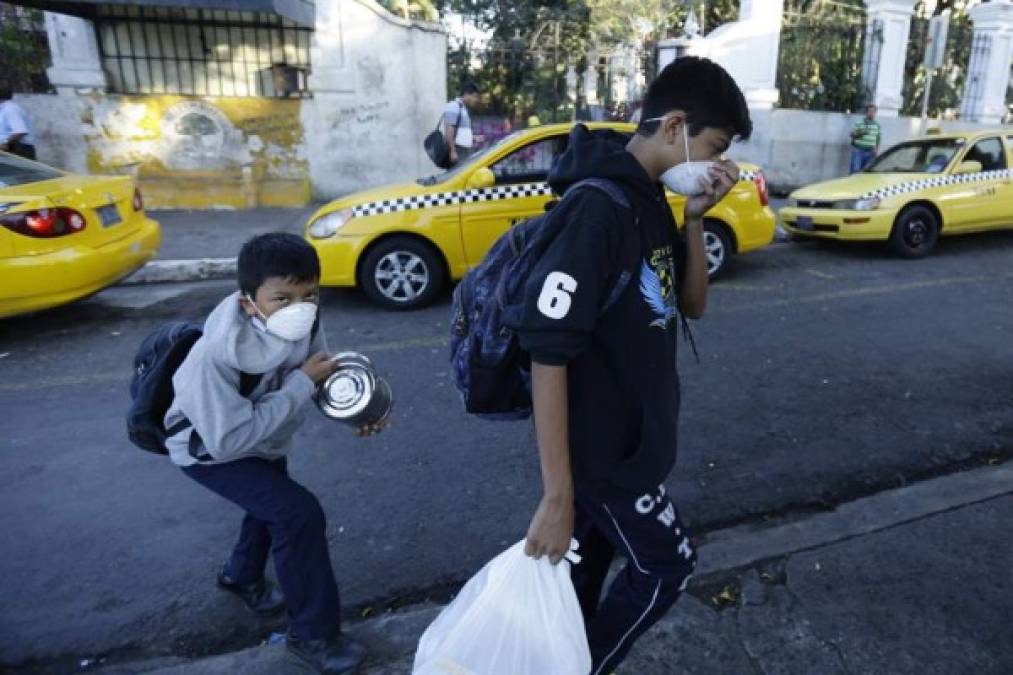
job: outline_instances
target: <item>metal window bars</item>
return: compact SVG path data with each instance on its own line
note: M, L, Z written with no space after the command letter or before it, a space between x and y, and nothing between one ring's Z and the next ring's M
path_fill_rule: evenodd
M228 97L303 97L308 95L306 81L310 68L310 47L312 30L275 15L254 12L115 5L101 5L96 15L95 24L101 56L113 91L128 94L173 94Z

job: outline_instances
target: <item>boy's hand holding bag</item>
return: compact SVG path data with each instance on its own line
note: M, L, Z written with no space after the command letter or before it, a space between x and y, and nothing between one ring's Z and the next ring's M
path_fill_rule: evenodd
M592 664L581 611L570 576L570 563L565 561L553 566L546 557L536 561L524 554L525 541L521 541L492 560L475 575L429 627L420 640L412 675L588 675ZM576 562L580 559L572 552L566 558Z

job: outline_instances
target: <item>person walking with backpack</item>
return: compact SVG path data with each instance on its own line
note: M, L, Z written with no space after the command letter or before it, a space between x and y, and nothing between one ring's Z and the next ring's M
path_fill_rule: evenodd
M566 196L549 214L565 223L528 275L514 327L521 348L531 356L531 395L544 491L527 533L526 553L558 562L576 538L581 562L573 567L572 576L586 624L595 675L610 674L625 657L636 640L676 602L697 562L690 536L663 484L675 464L681 388L676 363L678 320L699 319L706 309L708 282L702 218L740 179L737 165L721 158L733 139L748 139L752 130L747 104L737 84L721 66L703 58L683 57L668 65L652 83L642 105L642 119L633 138L623 146L578 124L571 134L569 147L548 176L557 194L591 178L619 185L633 207L626 210L602 190L582 189ZM679 234L663 188L687 195L684 232ZM600 601L610 563L617 553L628 563Z
M238 291L225 298L209 315L202 332L172 377L173 399L164 418L165 448L173 461L190 478L246 511L237 545L217 575L218 586L237 595L254 614L267 616L288 610L289 624L287 647L290 654L322 673L352 673L362 664L364 649L341 633L339 595L329 556L324 513L317 498L288 475L287 457L292 448L292 437L304 421L303 412L317 386L336 370L318 320L320 264L315 250L297 235L274 233L254 237L243 246L238 258ZM280 591L263 577L269 553L273 558ZM360 436L375 433L381 428L370 425L356 430Z
M480 94L478 86L471 81L462 86L460 97L446 103L443 114L444 133L449 151L449 166L453 166L469 157L473 150L475 140L469 110L475 107L479 100Z

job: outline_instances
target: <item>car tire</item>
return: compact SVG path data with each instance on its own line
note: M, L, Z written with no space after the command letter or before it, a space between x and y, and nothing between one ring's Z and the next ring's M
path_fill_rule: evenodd
M386 309L401 310L415 309L429 304L443 288L446 276L443 263L438 253L428 244L412 237L397 236L382 241L369 250L359 269L359 286L370 300Z
M927 206L915 205L904 209L898 216L894 224L889 241L890 248L899 256L912 259L924 257L934 249L938 241L940 225L936 214Z
M704 224L704 245L707 262L709 279L716 279L728 269L734 251L731 237L725 225L719 221L707 220Z

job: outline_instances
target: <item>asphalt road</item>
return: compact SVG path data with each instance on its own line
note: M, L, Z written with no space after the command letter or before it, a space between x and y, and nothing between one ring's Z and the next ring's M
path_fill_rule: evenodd
M708 315L694 327L703 364L682 352L683 409L679 465L667 483L685 518L699 529L811 510L970 464L1002 460L1013 456L1013 265L1013 233L944 241L936 256L916 262L895 260L877 246L779 245L742 257L726 278L713 286ZM118 288L64 309L0 323L0 509L5 525L0 531L0 666L65 669L82 658L103 654L198 653L256 642L269 628L252 620L213 587L214 573L237 531L239 511L191 482L164 460L129 446L122 426L132 354L142 337L164 321L202 316L230 290L228 282L183 286ZM478 422L464 415L449 378L445 344L447 305L405 315L378 311L353 292L328 291L324 297L324 324L333 347L363 350L388 376L397 395L396 426L374 439L356 440L345 428L314 415L300 434L291 472L319 495L329 517L332 557L348 612L419 597L432 589L462 581L500 550L522 537L539 494L537 458L529 425Z

